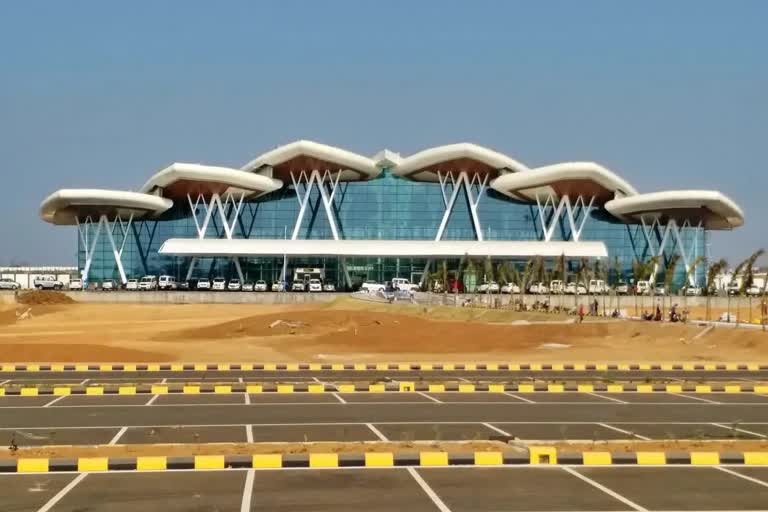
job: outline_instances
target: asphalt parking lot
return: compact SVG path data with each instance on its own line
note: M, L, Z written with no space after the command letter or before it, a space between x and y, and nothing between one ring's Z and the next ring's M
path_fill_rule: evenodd
M561 511L568 512L640 510L660 511L719 510L741 511L764 510L768 500L768 468L720 467L521 467L460 467L430 468L397 468L244 470L41 474L0 474L0 499L4 512L133 512L138 509L148 512L328 511L406 511L423 512Z

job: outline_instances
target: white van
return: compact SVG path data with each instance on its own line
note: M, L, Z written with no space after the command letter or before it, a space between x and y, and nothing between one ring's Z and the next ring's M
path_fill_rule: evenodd
M138 287L139 291L153 291L157 289L157 280L156 276L145 276L141 278Z
M404 278L399 278L397 277L392 279L392 285L394 289L404 291L419 291L419 285L415 283L411 283L408 279Z
M161 275L158 282L158 286L160 290L173 290L177 289L177 283L175 277L166 275Z
M641 280L636 282L635 293L638 295L646 295L650 294L651 287L649 281Z
M224 278L218 277L213 279L211 289L217 291L224 291L226 288L226 281Z
M562 280L551 280L549 288L550 292L555 294L559 294L563 293L565 288Z
M591 294L605 294L607 290L606 288L605 281L593 279L589 281L588 292Z

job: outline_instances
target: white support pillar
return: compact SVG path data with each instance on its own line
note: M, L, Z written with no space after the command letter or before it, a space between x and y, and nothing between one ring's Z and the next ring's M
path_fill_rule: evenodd
M186 275L186 279L188 282L191 278L194 270L194 268L197 262L197 257L194 255L191 259L189 267Z
M239 259L238 257L233 257L232 259L234 262L235 266L241 285L245 282L244 276L242 270Z
M641 224L643 233L649 248L654 256L658 257L659 261L663 256L664 252L670 232L678 228L674 219L670 219L664 227L658 219L653 219L650 226L646 223L645 218L641 217ZM652 240L652 236L656 228L660 229L662 236L661 242L656 247ZM658 261L653 268L650 280L653 285L655 283L659 267Z
M133 215L132 213L126 222L118 214L111 222L106 214L101 214L97 222L94 223L93 219L89 215L82 224L79 218L76 218L78 228L86 259L82 277L87 284L96 246L100 238L102 231L106 232L112 250L115 263L116 263L122 284L127 283L127 277L121 260L122 254L130 232L129 230L133 220ZM115 232L118 226L120 232L119 247L115 240ZM89 241L89 231L93 229L95 223L95 231Z
M580 237L586 223L594 206L594 196L590 197L588 204L582 196L577 196L576 200L572 203L570 196L564 195L558 199L551 194L548 194L543 204L539 195L536 196L537 207L539 214L539 220L545 241L550 242L559 223L567 221L570 228L571 240L576 242L580 241ZM551 211L552 213L551 219L547 223L546 214ZM563 218L563 211L565 208L565 218Z

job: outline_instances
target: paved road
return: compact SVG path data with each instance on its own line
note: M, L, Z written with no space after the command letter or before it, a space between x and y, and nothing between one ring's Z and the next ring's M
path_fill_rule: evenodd
M185 472L0 475L0 503L4 512L133 512L138 509L147 512L203 512L296 511L443 512L538 511L557 510L564 512L642 510L661 511L706 510L764 510L768 501L768 468L746 467L566 467L442 468L235 470Z
M77 383L85 381L89 383L124 382L158 382L162 380L194 382L201 381L235 382L241 379L248 381L316 381L376 381L384 379L405 380L454 380L513 381L527 379L554 380L574 380L597 381L605 379L616 381L671 380L710 381L768 381L768 370L752 371L620 371L616 370L600 371L540 371L522 370L518 371L500 370L496 371L482 370L428 371L368 370L362 371L350 370L290 371L286 370L268 371L262 370L246 371L234 370L230 371L140 371L133 372L119 371L94 371L34 372L20 371L0 373L0 383Z
M195 395L24 397L0 397L0 442L9 442L13 436L19 445L178 442L323 441L442 439L486 439L496 435L510 435L524 439L709 438L730 438L765 439L768 434L768 396L748 393L675 394L595 393L559 393L326 393Z

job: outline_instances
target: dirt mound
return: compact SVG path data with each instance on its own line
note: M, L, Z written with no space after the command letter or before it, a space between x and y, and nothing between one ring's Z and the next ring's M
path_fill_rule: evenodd
M63 293L56 291L48 291L37 290L20 293L17 297L17 301L19 304L32 305L44 305L67 304L75 304L76 301Z

